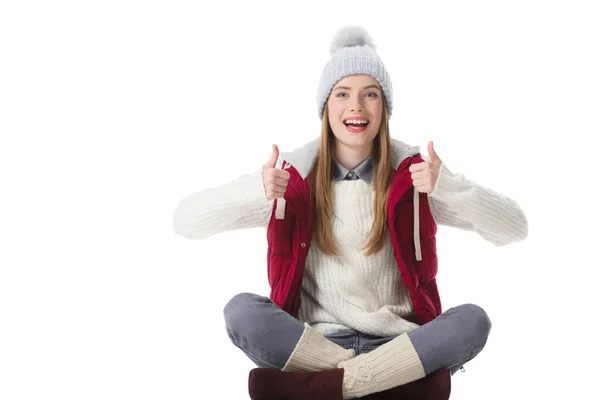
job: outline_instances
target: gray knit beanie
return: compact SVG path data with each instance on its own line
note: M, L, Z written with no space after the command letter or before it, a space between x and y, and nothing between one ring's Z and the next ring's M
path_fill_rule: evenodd
M319 119L323 117L324 106L334 85L345 76L357 74L369 74L378 81L382 88L387 104L388 120L392 112L392 84L389 76L383 64L375 50L374 42L365 29L359 26L351 26L339 29L332 42L329 51L332 57L325 66L321 76L317 96Z

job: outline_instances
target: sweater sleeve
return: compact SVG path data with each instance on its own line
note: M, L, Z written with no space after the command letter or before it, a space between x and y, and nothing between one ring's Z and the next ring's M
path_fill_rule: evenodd
M525 239L528 234L528 222L520 206L512 199L468 180L460 173L454 174L442 163L440 174L433 191L428 196L429 206L436 224L477 232L481 237L497 246L501 246Z
M178 234L189 239L205 239L220 232L257 227L267 227L271 216L274 200L267 199L264 190L262 179L262 171L264 166L250 174L245 174L234 180L216 187L207 188L189 195L180 201L175 210L172 223L173 230Z

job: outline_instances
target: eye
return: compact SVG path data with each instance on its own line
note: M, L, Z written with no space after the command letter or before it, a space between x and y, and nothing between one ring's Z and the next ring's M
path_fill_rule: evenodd
M370 97L376 98L377 96L378 98L378 94L374 92L371 92L367 94L367 96L372 95L374 95Z
M344 94L344 95L347 93L341 92L337 94L336 97L340 97L340 95Z

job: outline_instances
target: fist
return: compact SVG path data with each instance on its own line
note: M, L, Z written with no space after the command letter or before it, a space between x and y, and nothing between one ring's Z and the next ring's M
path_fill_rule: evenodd
M420 192L429 194L433 192L438 178L442 161L434 150L432 141L430 141L428 145L428 150L430 162L423 162L411 165L409 168L413 182L413 186Z
M263 180L263 185L267 199L272 200L276 198L283 198L290 178L290 174L288 171L275 167L279 156L279 151L277 146L273 144L273 151L271 157L265 165L262 172Z

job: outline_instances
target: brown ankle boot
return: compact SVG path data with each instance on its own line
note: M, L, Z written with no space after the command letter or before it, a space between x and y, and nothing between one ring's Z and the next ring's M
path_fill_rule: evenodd
M369 400L448 400L450 396L451 386L451 378L449 370L445 369L441 369L432 373L421 379L380 392L370 394L360 399Z
M343 400L342 387L344 370L339 368L308 373L304 372L289 372L268 368L256 368L250 371L249 378L249 392L251 400L303 400L307 399L316 400Z

